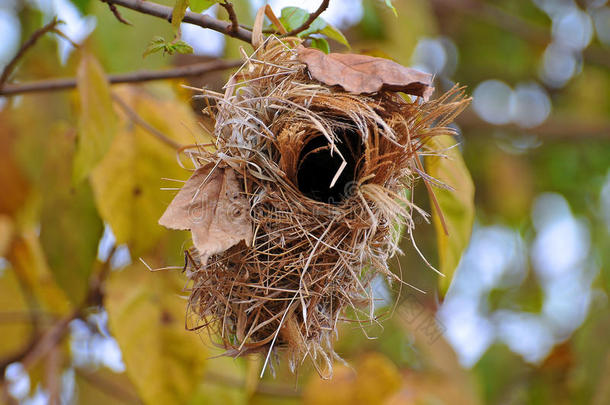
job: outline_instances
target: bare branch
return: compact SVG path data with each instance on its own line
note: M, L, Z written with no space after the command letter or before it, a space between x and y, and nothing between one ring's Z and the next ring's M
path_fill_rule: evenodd
M148 71L144 70L125 74L109 75L107 78L110 84L133 83L189 77L197 76L206 73L233 68L241 65L242 61L236 60L229 61L219 60L214 61L199 63L171 69L156 71ZM36 92L54 91L70 89L76 87L76 79L72 78L67 78L63 79L54 79L21 84L13 84L7 85L2 89L0 89L0 96L10 96L20 94Z
M55 322L52 326L42 333L38 335L21 350L16 354L11 356L2 363L2 374L0 374L0 389L5 389L6 385L6 381L4 378L4 368L13 362L18 361L22 363L23 367L27 370L49 354L63 339L68 333L70 324L73 320L84 317L86 309L92 305L100 305L103 294L103 284L109 273L112 259L116 250L116 246L113 246L106 260L100 264L100 268L90 277L89 287L86 298L82 304L69 314Z
M132 25L131 23L122 17L122 16L115 5L110 3L105 0L100 0L103 2L107 3L109 7L109 8L117 20L122 23L126 25Z
M323 0L317 10L309 15L308 19L299 27L285 34L285 36L295 36L309 28L312 23L328 8L329 4L329 0Z
M540 46L545 46L552 42L552 37L547 28L536 24L495 5L486 2L463 0L459 1L453 0L433 0L431 3L437 10L446 12L451 9L451 16L459 16L459 18L465 16L492 23L504 30L512 33L516 36L532 44L536 44ZM585 60L590 63L610 68L610 54L607 50L596 44L592 44L583 50L583 55ZM439 25L442 29L443 24Z
M135 124L140 126L158 139L172 148L176 150L180 149L182 146L155 128L142 118L128 105L119 97L115 94L112 94L112 98L116 103L129 117Z
M102 392L123 402L138 404L142 403L138 397L132 392L126 389L122 386L111 380L103 377L97 373L81 368L75 368L77 375L85 380L89 384L95 387Z
M232 23L225 22L204 14L200 14L189 11L187 11L182 21L187 23L214 30L249 43L251 42L252 36L252 32L239 27L233 32L231 28ZM171 22L172 14L172 8L151 2L139 0L103 0L109 4L114 4L137 11L141 13L151 15Z
M55 18L53 20L41 28L35 31L25 43L21 47L17 53L13 58L6 66L3 71L0 77L0 90L1 90L11 74L20 58L22 57L28 49L35 45L39 38L45 34L49 32L56 32L56 26L61 22Z
M234 8L232 3L228 1L223 1L225 2L218 3L227 11L231 24L229 32L234 33L236 33L240 27Z
M507 132L512 132L537 136L545 140L579 140L585 142L595 139L610 139L610 121L606 120L586 120L576 121L572 119L566 119L560 115L550 116L545 122L538 126L533 128L523 128L514 124L498 125L487 122L480 118L470 109L463 112L456 121L464 131L467 131L469 137L488 135L490 130L496 129L500 129Z
M254 392L260 395L284 398L298 398L302 397L302 392L296 387L289 386L278 384L259 382ZM245 386L245 381L230 375L218 373L212 371L208 371L205 376L205 380L216 384L240 388Z

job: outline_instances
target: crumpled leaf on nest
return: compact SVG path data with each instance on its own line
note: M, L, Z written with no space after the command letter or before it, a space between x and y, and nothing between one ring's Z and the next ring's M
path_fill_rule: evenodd
M327 55L316 49L299 46L297 50L297 57L300 62L306 64L311 75L315 79L327 85L332 86L338 85L346 91L357 94L366 93L373 93L383 90L398 91L421 97L428 100L434 90L432 86L433 77L429 74L405 67L391 60L364 55L331 53Z
M222 167L209 164L197 169L180 190L159 220L159 224L172 229L191 230L193 243L200 255L204 264L211 255L222 252L244 240L248 245L252 238L252 224L249 215L249 202L242 192L234 170L228 167Z

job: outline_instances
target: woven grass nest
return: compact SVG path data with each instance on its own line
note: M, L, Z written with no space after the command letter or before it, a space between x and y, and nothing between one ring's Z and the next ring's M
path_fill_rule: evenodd
M431 152L429 138L454 132L447 126L466 105L462 90L455 88L431 102L427 98L432 91L430 75L405 68L389 60L360 55L328 55L302 46L298 39L282 40L272 36L252 54L227 84L225 95L203 90L203 96L214 101L206 111L215 119L215 151L200 146L186 151L196 164L196 170L176 196L159 222L173 229L191 229L194 247L187 251L188 305L190 329L205 328L232 357L260 351L266 354L265 366L285 351L293 370L309 356L321 376L332 376L332 362L338 357L333 349L338 323L345 319L345 308L352 308L360 322L373 319L371 281L378 274L394 282L402 282L388 267L388 261L397 251L401 230L412 231L415 211L427 216L405 196L420 178L427 180L417 154ZM399 84L386 70L390 69L409 77ZM363 62L379 66L360 69Z

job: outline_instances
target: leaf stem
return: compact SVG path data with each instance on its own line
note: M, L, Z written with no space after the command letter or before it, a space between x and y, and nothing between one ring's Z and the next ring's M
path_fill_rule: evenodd
M295 36L309 28L312 23L328 8L329 4L329 0L323 0L322 2L316 11L310 14L308 18L301 26L294 29L284 35L285 36Z

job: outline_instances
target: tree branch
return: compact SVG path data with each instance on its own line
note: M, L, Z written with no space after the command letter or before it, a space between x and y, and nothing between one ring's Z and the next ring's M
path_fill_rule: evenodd
M84 380L102 392L123 402L138 404L142 403L138 397L120 385L93 372L82 368L75 368L76 374Z
M115 94L111 94L114 101L127 115L135 124L140 126L159 140L172 148L176 150L180 149L182 146L155 128L143 119L128 105L119 97Z
M329 4L329 0L323 0L317 10L309 15L308 19L299 27L285 34L285 36L295 36L309 28L312 23L328 8Z
M517 15L512 14L504 9L492 4L486 2L466 0L434 0L430 3L438 10L445 10L450 9L456 12L451 14L452 16L461 14L494 24L500 28L512 33L527 42L541 46L545 46L552 42L552 37L548 29L544 27L531 22ZM585 60L590 63L610 68L610 52L595 44L591 44L582 51Z
M234 33L236 33L240 26L232 3L228 1L224 1L224 2L219 3L227 12L229 19L231 22L229 32Z
M12 59L6 66L3 71L0 77L0 91L10 75L11 74L20 58L23 56L28 49L35 45L39 38L45 34L54 31L56 27L61 22L55 18L53 20L41 28L35 31L25 43L21 47L17 53Z
M230 30L232 23L225 22L204 14L200 14L189 11L187 11L182 21L187 23L214 30L249 43L251 43L252 37L252 32L238 26L235 31ZM171 22L173 8L150 2L141 0L103 0L109 4L114 4L137 11L141 13L151 15Z
M461 114L455 121L469 137L480 135L488 136L490 130L503 130L524 134L536 135L545 140L552 140L589 141L592 139L610 139L610 121L577 121L559 116L550 116L545 122L538 126L533 128L522 128L514 124L498 125L489 123L480 118L469 108Z
M172 69L157 71L140 71L124 74L110 75L107 77L110 84L133 83L197 76L206 73L237 67L241 65L243 61L235 60L230 61L218 60L216 61L206 62L179 67ZM0 96L10 96L20 94L35 92L55 91L76 88L76 79L72 78L66 78L64 79L55 79L21 84L7 85L2 89L0 89Z
M83 318L86 308L92 305L100 305L103 292L103 284L109 273L112 259L116 250L116 246L113 246L106 260L101 264L100 269L91 276L87 295L83 303L69 314L59 320L48 329L30 342L20 351L3 362L0 377L0 388L5 390L6 384L4 377L4 370L8 364L17 361L21 362L23 366L26 370L30 369L33 365L46 356L61 342L68 332L70 323L77 318Z
M100 0L103 2L107 3L110 10L118 21L126 25L127 25L131 26L132 24L128 21L124 19L118 10L115 5L110 3L105 0Z

